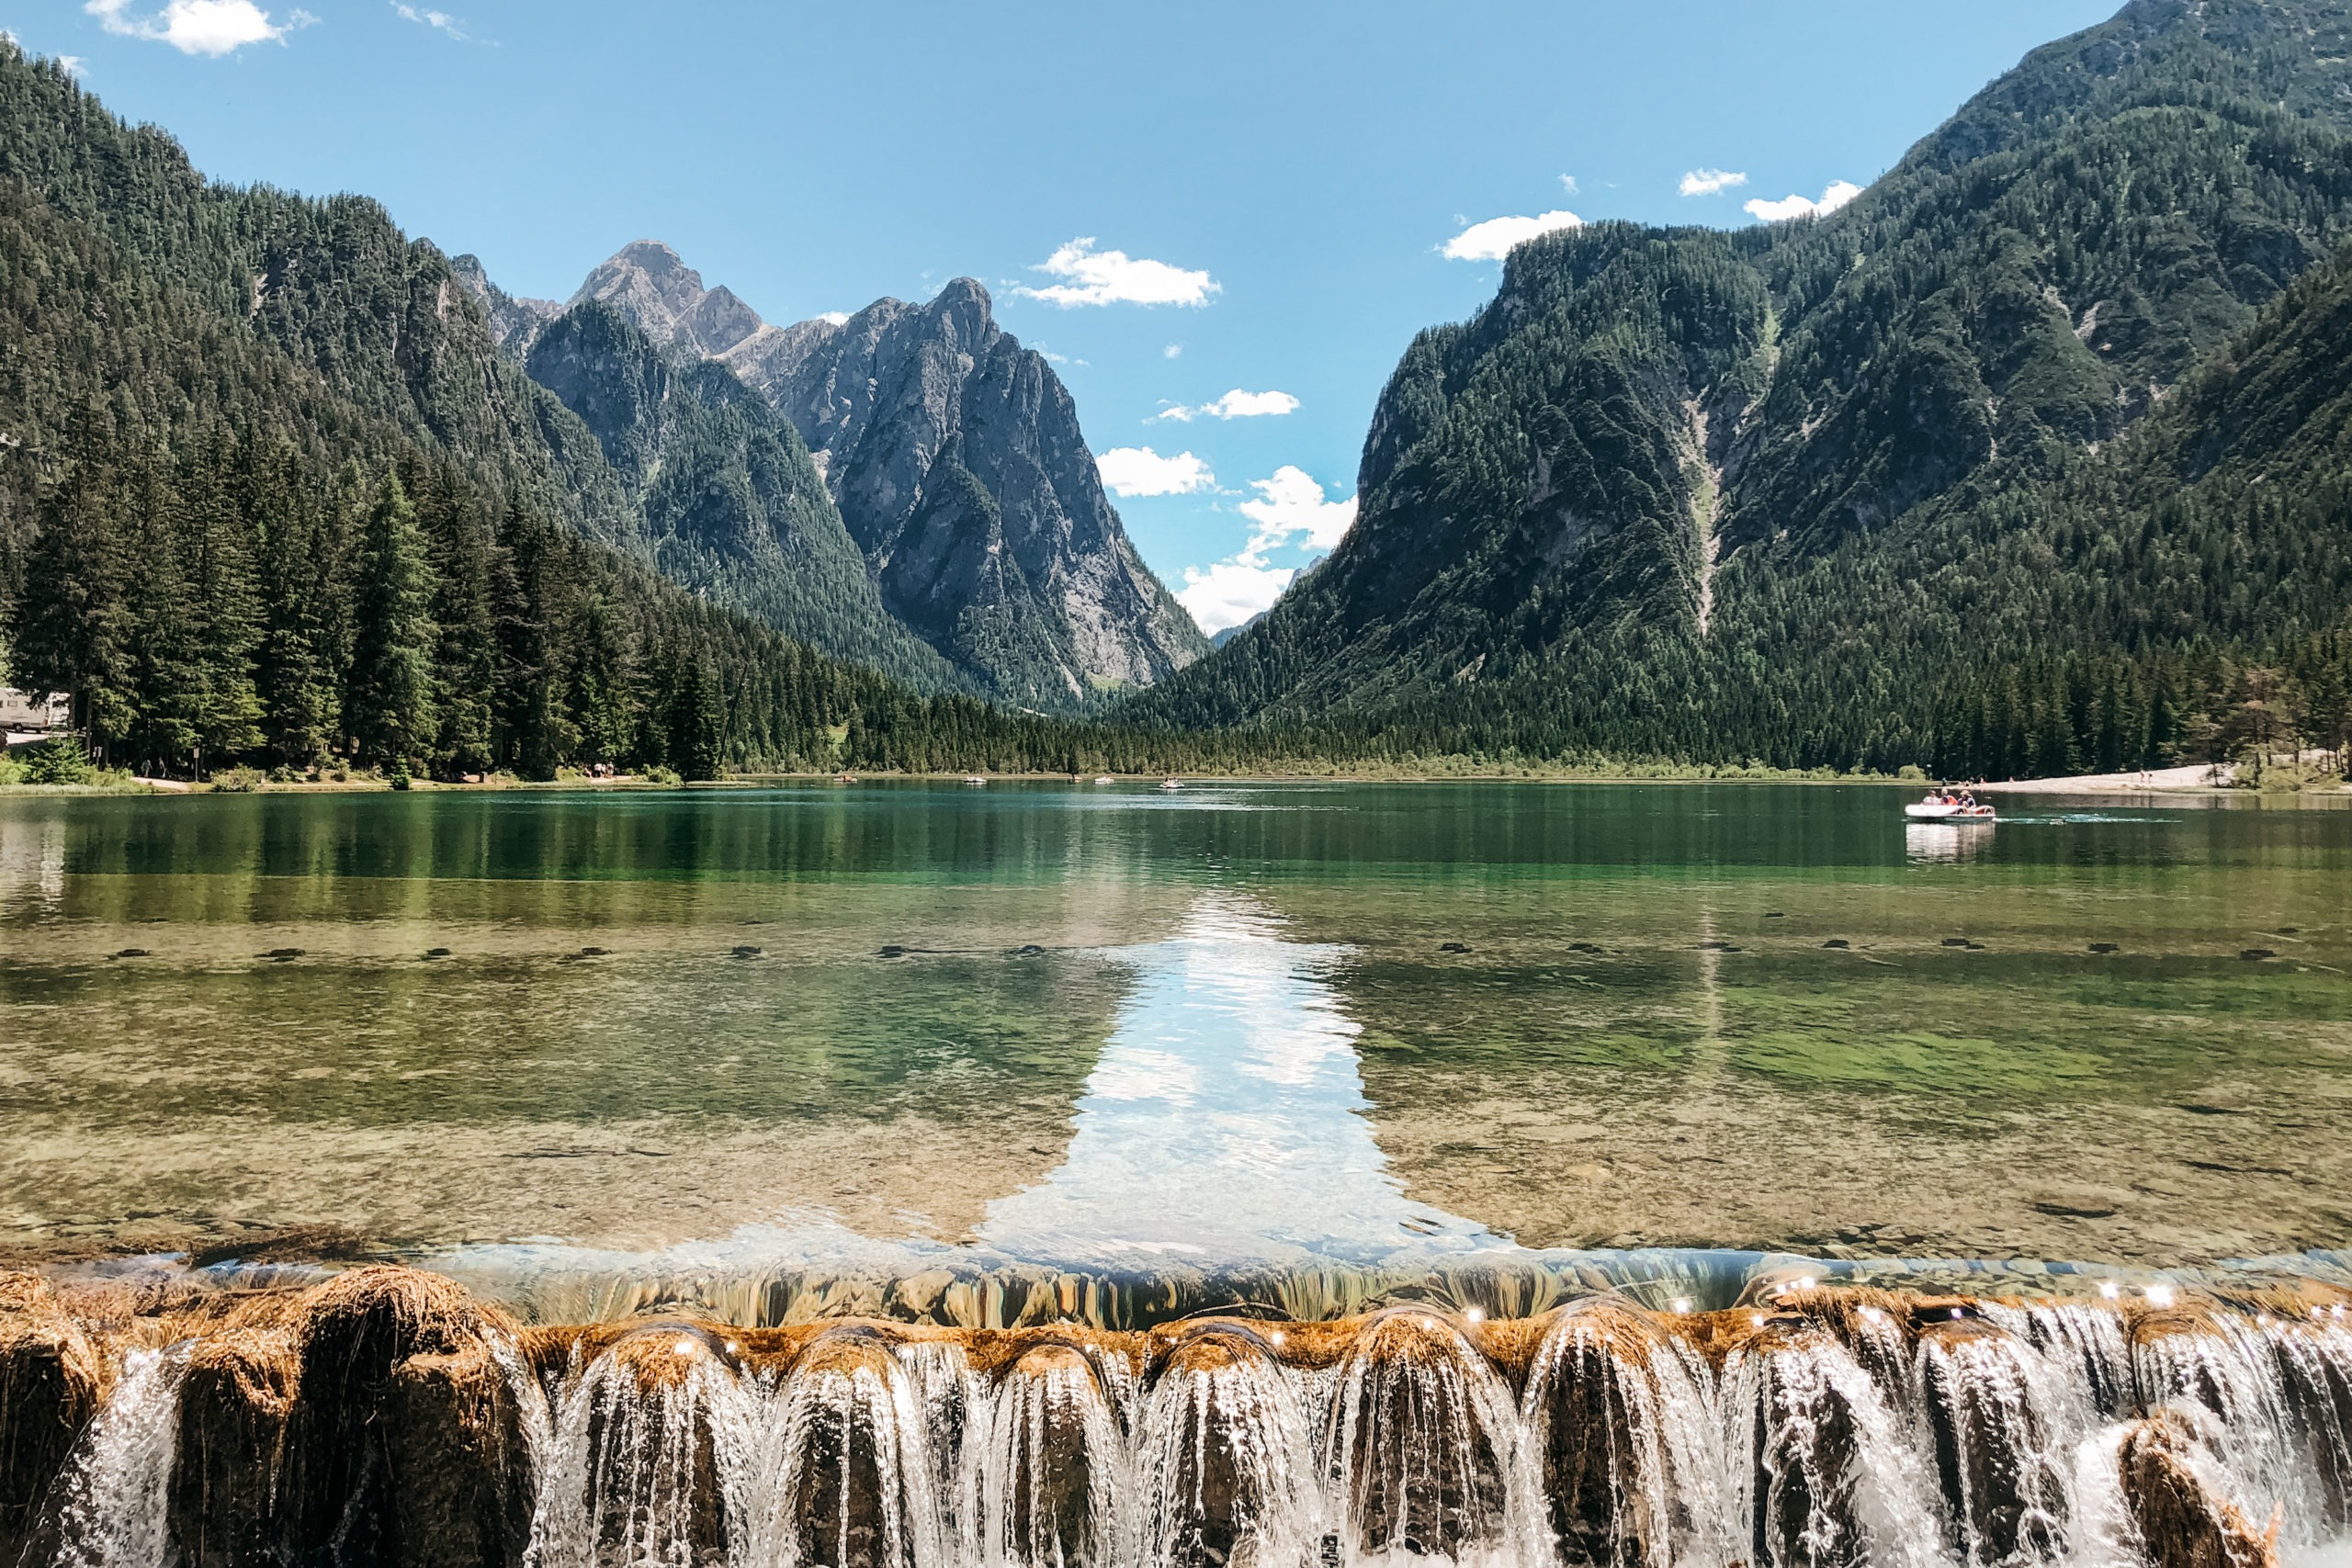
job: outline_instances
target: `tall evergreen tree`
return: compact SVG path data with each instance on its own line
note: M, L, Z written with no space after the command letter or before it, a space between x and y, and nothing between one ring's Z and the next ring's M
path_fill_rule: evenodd
M255 662L265 626L254 571L254 518L238 486L235 446L226 431L217 426L197 447L178 489L185 577L193 600L198 676L193 761L201 772L211 759L231 759L261 744L263 707L257 688Z
M334 629L345 617L329 607L338 575L322 556L328 532L322 527L318 500L304 479L299 457L288 445L266 454L250 442L243 455L240 498L257 535L258 586L266 612L258 655L257 691L264 707L264 743L271 759L282 765L311 768L324 762L340 732L340 694Z
M199 605L187 574L174 498L154 468L144 469L130 509L130 547L137 568L130 577L130 603L134 625L133 716L129 738L133 760L144 770L162 775L196 764L207 704L206 661Z
M434 570L433 618L439 631L434 660L433 696L437 726L430 755L433 771L444 779L487 772L493 766L493 701L498 648L492 602L492 544L468 487L450 467L438 464L422 488L417 510Z
M718 672L708 656L697 650L683 660L674 700L670 749L673 767L688 782L718 779L723 771L725 716L721 702Z
M433 739L433 655L437 634L431 618L432 576L415 511L395 474L388 471L378 487L362 531L355 605L354 660L345 706L345 721L360 761L388 766L422 761Z
M67 696L73 723L84 732L103 761L114 744L127 734L134 716L132 640L134 626L127 594L129 570L114 474L102 461L103 437L85 417L77 425L65 476L44 494L37 510L38 530L10 624L13 677L27 689Z

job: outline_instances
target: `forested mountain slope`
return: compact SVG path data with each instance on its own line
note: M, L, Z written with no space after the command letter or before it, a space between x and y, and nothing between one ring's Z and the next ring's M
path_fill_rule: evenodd
M1069 625L1075 595L1055 583L1039 604L960 601L913 634L876 609L875 585L847 573L815 514L832 508L800 488L812 476L797 435L696 379L674 383L703 414L662 422L683 442L679 464L655 464L628 482L612 468L598 440L525 370L525 357L560 314L548 302L514 299L494 288L471 256L453 263L430 243L408 240L376 203L351 196L313 201L268 189L218 186L197 174L177 144L159 130L127 127L71 83L29 67L13 51L0 68L0 174L61 218L77 223L225 331L260 336L347 404L447 458L488 495L519 502L837 655L871 662L930 688L966 686L1074 707L1097 680L1148 679L1173 664L1130 655L1166 640L1168 614L1192 630L1118 536L1110 558L1139 573L1148 594L1104 598L1074 635ZM733 338L786 339L723 291L701 294L693 323L666 323L662 344L692 353ZM50 399L30 399L16 437L38 446L56 441ZM1033 658L991 654L1042 635Z
M2022 603L1985 604L1917 571L1924 537L1966 524L1976 549L2030 513L1989 499L2049 482L2132 426L2331 248L2352 218L2352 39L2336 0L2137 0L2109 24L2034 52L1837 215L1725 235L1603 225L1535 240L1511 254L1497 300L1469 323L1426 332L1407 352L1378 406L1359 475L1360 520L1340 548L1254 627L1129 709L1151 723L1282 723L1320 715L1421 748L1516 746L1812 764L1921 761L1949 661L2022 659L2102 636L2189 639L2251 635L2208 609L2146 615L2130 633L2042 620ZM2297 617L2329 607L2321 593L2298 601Z
M634 502L662 574L829 652L939 689L959 685L955 669L888 614L804 445L787 423L720 363L689 357L674 361L607 305L592 299L538 325L529 346L526 369L589 426Z
M60 73L29 65L12 46L0 55L0 173L16 193L104 245L119 265L170 291L181 310L210 319L187 325L191 334L257 338L347 406L443 453L476 482L570 524L593 538L641 553L642 537L621 491L583 427L499 352L446 258L429 243L407 241L378 204L358 196L306 200L267 188L216 186L196 172L175 140L153 127L128 127ZM42 368L28 367L20 436L34 444L54 442L62 408Z
M884 299L848 318L770 326L724 288L710 289L667 245L635 243L594 271L574 300L605 302L673 353L707 355L765 395L810 448L888 611L993 696L1023 705L1066 710L1161 679L1204 653L1207 645L1181 605L1141 561L1103 491L1070 398L1048 363L997 326L987 292L970 278L953 281L928 305Z
M0 45L0 681L70 695L75 721L101 761L184 774L239 764L297 771L363 768L453 777L496 769L537 776L598 762L708 776L739 767L1166 767L1213 756L1213 745L1131 737L1001 713L966 697L922 695L874 671L842 663L656 576L632 489L661 496L628 421L613 425L617 473L583 422L495 353L479 310L431 247L403 245L373 207L206 187L161 133L127 130L86 99L65 71ZM667 453L716 448L707 473L750 487L754 506L709 512L693 493L652 505L663 544L698 549L704 528L763 527L779 550L821 530L825 513L806 459L763 414L727 425L726 384L678 408L657 399ZM664 378L639 367L649 397Z
M1916 758L1954 773L2000 776L2115 768L2228 751L2249 724L2335 748L2346 739L2352 593L2352 247L2299 280L2118 443L2065 459L2053 473L2024 483L1972 486L1925 509L1892 536L1828 551L1774 585L1777 603L1744 622L1740 664L1804 671L1783 690L1788 710L1752 716L1756 728L1813 728L1817 748L1846 736L1867 756ZM1833 594L1841 607L1836 617L1770 613Z

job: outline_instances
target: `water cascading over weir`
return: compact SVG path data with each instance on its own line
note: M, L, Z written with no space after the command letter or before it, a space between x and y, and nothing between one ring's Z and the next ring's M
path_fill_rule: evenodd
M1125 1333L1067 1325L990 1330L853 1319L755 1330L683 1316L526 1327L436 1275L371 1266L291 1289L80 1288L0 1275L0 1562L145 1568L277 1564L918 1568L1448 1562L1636 1568L1892 1564L2143 1564L2230 1568L2331 1560L2352 1529L2352 1295L2318 1284L2178 1297L2165 1289L2084 1300L2001 1301L1792 1284L1722 1312L1654 1313L1604 1294L1532 1318L1487 1320L1411 1306L1317 1323L1196 1319Z

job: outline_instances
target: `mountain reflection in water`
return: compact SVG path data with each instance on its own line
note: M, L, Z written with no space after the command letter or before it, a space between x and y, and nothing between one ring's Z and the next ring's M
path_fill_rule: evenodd
M1190 789L899 784L731 791L0 799L0 1250L51 1262L244 1248L286 1227L342 1226L361 1255L446 1263L533 1311L578 1320L677 1300L760 1322L857 1310L952 1322L1155 1320L1234 1303L1313 1317L1410 1297L1512 1312L1620 1281L1657 1301L1729 1299L1758 1269L2046 1282L2041 1258L2113 1269L2339 1271L2352 1162L2352 811L2301 802L2021 805L1954 860L1911 841L1896 790L1838 786L1239 784Z
M1249 898L1213 893L1200 897L1173 938L1102 953L1136 976L1075 1110L1075 1130L1063 1160L1043 1180L989 1203L986 1219L965 1247L862 1237L821 1215L803 1224L746 1227L729 1238L625 1258L549 1247L468 1247L426 1259L430 1266L559 1315L584 1285L644 1300L691 1299L769 1319L780 1288L796 1299L788 1316L951 1265L957 1274L1123 1280L1163 1286L1182 1280L1208 1294L1330 1273L1405 1279L1483 1257L1501 1262L1522 1251L1481 1225L1410 1201L1376 1143L1355 1048L1361 1026L1349 1019L1329 976L1345 948L1285 940L1283 920ZM609 1314L614 1300L600 1295L594 1309Z

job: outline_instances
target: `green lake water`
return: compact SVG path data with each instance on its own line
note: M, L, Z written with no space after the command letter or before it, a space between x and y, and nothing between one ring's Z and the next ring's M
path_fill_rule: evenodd
M2009 801L1996 829L1906 829L1898 790L1819 786L990 784L875 784L763 791L0 798L0 1256L44 1261L177 1253L300 1225L344 1226L367 1252L430 1261L547 1314L607 1314L684 1298L745 1318L854 1309L1125 1316L1240 1297L1298 1312L1338 1311L1408 1287L1524 1307L1582 1280L1691 1291L1790 1253L1837 1269L2292 1268L2340 1272L2352 1222L2352 811L2309 803Z

